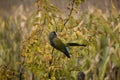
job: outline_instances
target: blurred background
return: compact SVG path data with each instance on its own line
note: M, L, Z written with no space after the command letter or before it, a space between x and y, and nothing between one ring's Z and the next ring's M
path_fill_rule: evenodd
M89 44L89 41L87 41L89 37L88 35L95 34L94 38L91 39L95 41L89 45L90 53L94 53L88 58L87 56L89 55L86 55L87 49L80 48L81 53L80 53L84 58L84 59L79 56L75 55L72 60L71 64L77 64L76 61L80 59L84 60L86 63L82 64L83 66L73 66L76 72L71 72L70 75L67 71L72 65L66 63L64 63L69 65L65 66L65 70L61 71L63 70L52 69L53 71L51 80L76 80L76 76L78 72L76 69L80 71L84 71L87 76L86 80L99 80L97 73L100 77L104 77L104 80L119 80L120 78L120 42L120 0L76 0L82 2L78 4L79 9L75 7L77 14L76 14L78 18L79 15L79 19L78 23L81 22L79 25L83 25L80 30L76 30L79 27L75 26L74 28L70 27L72 25L77 24L77 20L76 22L75 19L71 18L70 23L69 21L67 25L65 25L69 27L62 33L60 33L60 35L65 34L67 35L61 38L64 38L69 41L76 36L73 35L77 34L81 37L79 38L85 38L83 39L77 39L81 42L85 42L82 40L86 40L86 44ZM33 38L37 36L33 36L34 32L36 34L39 29L40 28L38 17L39 13L38 5L44 4L44 1L45 0L0 0L0 80L47 80L48 73L47 72L51 69L50 65L44 66L48 63L50 56L49 54L45 55L39 53L48 53L52 50L51 49L46 42L40 43L35 43L37 47L34 46L35 52L31 47L31 42L36 42ZM69 15L70 10L68 9L71 4L69 3L73 0L50 0L50 2L49 3L54 5L58 7L62 12L61 14L65 16L64 17L65 19L67 15ZM54 28L50 29L52 21L51 16L46 16L49 17L46 25L48 28L43 31L43 35L46 36L50 30L54 30ZM59 64L54 64L54 67L61 67L61 65L59 65L65 61L60 59ZM40 42L44 41L47 41L45 36L45 39L38 38L37 42L38 40ZM89 67L95 67L96 70L90 69L92 68L88 69L84 66L88 67L89 64ZM69 36L73 34L72 38L69 40L66 36ZM62 22L60 21L56 21L61 27ZM41 17L40 24L44 21ZM99 64L103 65L99 68L98 69L98 64ZM93 60L97 61L98 59L98 63L94 63ZM38 2L37 1L43 2L43 3L37 4ZM75 50L77 51L70 51L73 52L80 52L79 51ZM102 54L98 56L98 52ZM107 57L102 57L101 59L101 56L106 56L107 54ZM39 28L36 29L36 24ZM39 55L39 58L34 56ZM66 62L68 61L69 63L69 60L65 59ZM111 59L111 55L112 53L113 57ZM70 34L67 33L71 30ZM96 51L95 47L96 47L98 51ZM59 58L55 58L56 61ZM47 14L42 16L45 17L43 16L49 15ZM41 61L42 58L43 62L39 62ZM99 63L99 61L104 61L102 62ZM92 75L92 73L94 74L95 73L96 75ZM51 24L49 20L50 20L51 18ZM99 35L99 33L104 35ZM72 30L76 31L76 33L73 31ZM84 20L83 18L85 18L85 22ZM24 51L24 49L26 50L28 51ZM97 65L97 67L95 66L93 65ZM61 72L60 74L57 72ZM96 59L92 60L94 58L93 57ZM110 47L110 49L107 48ZM111 60L109 58L110 56ZM64 75L61 74L64 73ZM99 20L98 22L96 21ZM103 26L102 28L100 27ZM106 42L104 43L101 42ZM28 54L25 53L30 53ZM72 56L74 55L73 53ZM40 69L38 68L41 67ZM96 72L98 71L99 73Z
M110 11L110 10L113 6L118 10L120 10L119 6L120 8L120 0L100 0L102 1L94 0L89 0L91 1L84 0L84 3L81 3L80 8L80 10L81 8L83 12L84 11L90 9L91 7L94 8L94 7L102 10L103 12ZM10 12L15 8L20 7L18 6L22 5L27 8L30 9L31 9L32 6L32 9L35 9L35 4L34 6L35 0L20 0L18 1L14 0L8 1L10 0L3 1L5 0L0 0L0 8L1 12L0 10L0 15L3 15L4 12L2 11ZM53 3L57 6L64 11L66 11L66 7L67 7L69 3L68 4L69 0L63 0L65 1L61 0L51 0L52 2Z

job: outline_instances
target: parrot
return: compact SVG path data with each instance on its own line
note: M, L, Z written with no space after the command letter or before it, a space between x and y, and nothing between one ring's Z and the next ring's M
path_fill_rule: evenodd
M53 31L51 32L50 32L49 36L49 40L52 47L62 52L69 58L70 58L70 54L66 46L61 40L61 39L58 38L56 33L57 32Z

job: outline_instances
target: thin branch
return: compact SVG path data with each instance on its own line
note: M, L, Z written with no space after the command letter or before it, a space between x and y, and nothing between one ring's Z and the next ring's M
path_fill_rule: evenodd
M53 48L51 53L52 57L52 58L50 62L50 66L51 65L53 60L53 56L54 48Z
M76 0L73 0L72 3L72 7L70 11L70 14L68 15L68 19L66 19L65 23L64 21L64 26L65 26L69 20L72 14L74 7L73 9L75 1ZM64 27L60 30L62 31L61 32L63 31Z
M51 66L53 62L53 56L54 48L53 48L51 53L52 57L52 58L49 63L50 65ZM48 74L48 78L51 79L51 68Z
M45 16L44 21L42 25L42 31L41 29L40 35L42 35L43 30L44 32L44 27L46 26L44 26L46 23L46 18Z
M23 71L22 67L20 67L19 72L19 80L22 80L23 75Z
M58 26L55 20L55 18L53 18L53 20L56 26L56 33L57 31Z

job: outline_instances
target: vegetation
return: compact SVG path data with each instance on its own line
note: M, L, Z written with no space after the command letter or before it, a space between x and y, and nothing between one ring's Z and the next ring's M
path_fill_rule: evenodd
M79 15L76 14L79 12L79 5L85 0L70 0L71 7L69 8L68 9L68 16L65 16L61 10L56 6L49 1L51 0L37 0L35 4L37 8L37 10L38 11L29 13L29 12L19 9L12 15L10 15L4 19L3 20L1 16L0 18L0 27L1 25L0 34L0 80L19 80L17 79L24 80L49 80L47 79L54 80L76 80L79 72L84 72L85 74L85 80L106 80L104 79L111 80L119 80L120 78L120 16L119 12L115 9L115 7L112 9L113 13L108 16L104 15L101 10L97 9L91 12L83 12L83 14ZM49 43L48 36L51 31L56 31L59 36L60 39L65 43L72 42L76 42L81 44L85 44L88 46L84 47L79 47L77 46L73 47L69 47L70 55L71 53L71 58L69 59L63 54L59 51L56 50L51 47Z

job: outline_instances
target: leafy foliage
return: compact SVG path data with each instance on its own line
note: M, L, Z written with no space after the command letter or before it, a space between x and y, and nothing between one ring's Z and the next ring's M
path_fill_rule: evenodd
M49 78L53 80L66 79L72 80L76 79L76 76L79 71L83 71L88 75L86 78L87 80L91 78L95 79L93 80L99 79L103 80L104 78L108 77L112 74L114 74L109 71L109 68L112 72L113 68L119 68L119 56L115 55L119 55L119 51L120 41L118 35L119 37L119 32L116 28L117 26L117 29L119 24L119 20L116 16L116 22L113 21L115 20L111 17L106 17L101 13L99 13L99 10L92 13L86 13L79 17L79 19L76 19L74 15L76 15L76 11L72 8L73 10L71 14L66 18L62 17L62 12L57 7L52 4L51 4L49 0L42 1L38 0L37 5L39 10L40 7L42 11L38 11L38 12L41 16L35 18L35 20L38 24L35 25L33 31L28 39L24 44L23 52L25 64L26 69L29 69L41 79L47 79ZM48 36L51 31L57 31L58 34L64 43L71 42L75 42L87 44L87 47L69 47L70 52L72 56L71 59L68 59L58 51L56 50L52 51L53 48L50 45L48 40ZM79 1L75 4L77 5ZM113 58L116 57L116 60ZM112 77L113 78L116 76Z
M99 80L110 79L119 80L120 70L120 14L116 13L114 13L110 16L108 17L101 12L100 10L96 9L92 12L86 12L78 16L76 12L79 11L79 4L85 0L70 0L71 6L73 6L69 9L68 16L65 16L62 11L49 0L37 0L36 3L37 11L33 13L30 17L26 15L24 16L29 17L27 20L23 21L22 16L19 16L20 18L15 17L15 19L12 18L12 22L10 18L9 19L5 21L1 19L0 22L0 26L3 26L2 30L0 30L0 38L1 36L0 44L3 46L0 46L0 51L1 55L0 59L6 59L1 61L2 65L0 68L0 75L4 76L0 79L6 79L10 78L13 79L17 79L15 75L19 76L19 71L17 71L19 66L23 69L23 73L22 73L25 80L27 80L29 75L33 75L31 76L36 80L48 80L46 79L55 80L75 80L77 79L77 75L80 71L85 73L85 80ZM85 44L88 46L84 47L77 47L79 46L72 47L68 47L71 55L71 58L69 59L62 54L61 52L56 50L51 47L49 43L48 36L51 31L56 31L60 39L65 43L76 42L81 44ZM22 28L20 28L20 23L21 22L22 24L22 21L26 23L23 29L27 29L26 28L25 26L32 26L30 30L28 27L27 27L30 32L27 32L27 37L23 34L22 33ZM11 57L10 52L12 55L16 55L17 61L13 64L12 65L13 61L11 61L8 56L9 54ZM11 65L9 68L2 64L4 64L8 63L10 61ZM16 34L12 33L11 29L15 29ZM14 51L12 52L8 49L11 49L11 45ZM21 44L22 45L22 51L20 48ZM15 68L11 68L14 64ZM11 23L12 27L9 28L9 27ZM12 34L9 37L8 34ZM18 60L19 64L16 64ZM15 26L19 26L19 27L13 27ZM5 75L1 74L4 73ZM15 53L19 53L19 55L18 54ZM5 36L2 35L4 34ZM3 69L5 68L6 70Z

